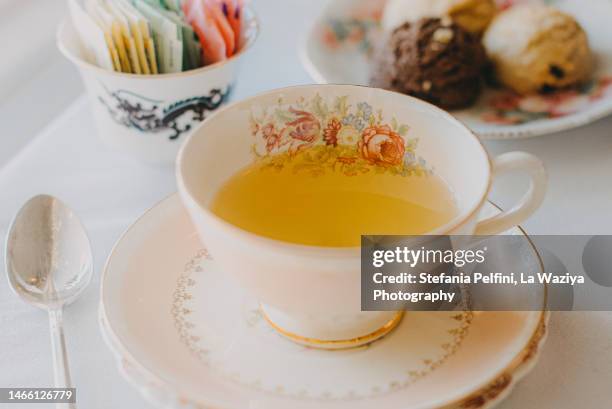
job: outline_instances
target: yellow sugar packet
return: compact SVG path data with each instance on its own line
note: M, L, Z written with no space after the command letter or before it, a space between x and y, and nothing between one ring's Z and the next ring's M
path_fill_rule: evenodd
M163 11L157 9L147 1L142 0L133 3L134 7L138 9L147 20L150 26L156 49L158 68L161 73L174 73L182 71L183 59L183 45L182 32L177 25L170 19L163 15Z
M146 39L146 46L151 66L151 70L153 74L158 74L159 72L157 63L157 59L154 41L151 37L150 37Z
M129 57L131 66L131 72L135 74L141 74L143 73L137 51L135 41L130 32L129 22L127 18L123 13L112 1L107 0L103 3L107 11L114 16L120 27L121 35Z
M125 73L132 73L132 68L123 39L119 23L111 14L107 12L99 1L94 0L89 2L89 12L98 16L98 18L102 25L103 30L111 36L112 38L118 53L121 66L121 71Z
M128 0L114 0L119 3L128 14L133 17L134 22L137 22L140 33L142 37L144 58L143 59L147 61L151 74L158 74L158 67L155 43L152 37L150 23L140 11Z
M147 75L151 74L150 64L147 55L145 40L145 33L148 37L148 31L147 22L141 14L125 0L107 0L110 5L114 6L117 10L122 12L128 22L136 50L139 62L139 65L143 74Z
M150 23L139 10L138 10L130 4L135 11L142 17L139 24L141 33L142 33L144 46L146 52L150 67L151 73L155 75L159 73L155 43L152 36L151 31Z
M111 54L113 60L113 64L115 68L115 71L120 72L122 72L122 68L120 60L119 54L115 46L114 46L112 38L108 35L105 35L107 42L109 46L109 50Z
M134 73L132 66L131 60L129 54L128 46L124 40L123 34L122 32L120 23L112 15L105 10L99 10L104 13L103 18L108 18L107 23L110 27L114 42L118 51L120 59L122 63L123 71L127 73ZM102 4L100 4L98 8L102 9Z
M105 26L104 22L100 18L97 13L93 13L88 10L88 13L90 17L96 24L104 34L104 38L110 54L114 70L118 72L122 72L122 68L121 63L117 49L115 45L112 37L109 31L105 30L104 26Z
M132 65L132 69L133 73L138 74L142 74L143 72L141 67L139 58L136 46L135 41L132 37L129 37L129 48L130 58Z

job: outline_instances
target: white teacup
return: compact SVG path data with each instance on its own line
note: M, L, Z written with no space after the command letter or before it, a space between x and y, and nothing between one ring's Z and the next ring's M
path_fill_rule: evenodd
M459 121L441 109L411 97L378 89L346 85L312 85L275 90L228 106L206 120L187 140L179 154L177 168L179 191L203 242L216 260L261 302L265 317L281 334L303 344L328 349L356 346L373 341L393 328L401 316L392 312L362 312L360 305L360 252L358 248L343 249L306 246L272 240L246 231L219 218L209 208L218 189L233 175L256 160L258 155L271 155L299 146L300 150L325 142L323 136L331 115L338 119L334 126L349 127L362 140L361 149L356 148L359 141L348 139L340 143L355 143L355 154L393 161L395 157L385 158L380 144L400 136L408 147L418 137L416 151L406 149L401 166L425 166L445 181L455 194L459 213L455 219L427 234L489 235L503 232L527 219L540 205L544 197L547 180L543 162L530 154L518 152L504 154L492 161L477 137ZM525 172L531 179L529 190L512 209L490 219L478 222L480 212L486 202L494 176L508 172ZM281 134L297 137L284 144L275 144L271 130L284 120L293 128ZM321 115L321 102L334 111L339 105L342 112ZM375 127L364 117L372 112L378 123ZM279 109L296 117L290 118L275 114Z
M227 60L197 69L174 74L140 75L121 73L102 69L91 62L71 21L67 18L58 30L57 41L60 51L77 67L85 85L92 107L98 135L106 144L143 162L154 164L173 164L182 141L207 117L228 102L237 77L240 62L244 54L255 42L259 29L258 22L251 10L247 9L245 13L243 35L240 51Z

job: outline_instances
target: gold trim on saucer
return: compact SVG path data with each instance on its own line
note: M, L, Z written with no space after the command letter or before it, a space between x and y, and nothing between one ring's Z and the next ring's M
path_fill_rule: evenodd
M319 349L335 350L355 348L369 344L380 339L395 329L403 319L405 312L401 311L397 312L394 317L380 328L368 334L350 339L340 340L327 340L305 337L291 332L284 329L272 321L263 308L260 307L261 313L263 317L270 326L281 335L286 338L299 344Z
M515 383L520 380L527 371L524 369L536 363L544 341L547 335L547 329L549 313L542 312L538 326L529 341L519 354L504 371L485 386L471 394L456 405L445 406L444 408L477 409L489 407L501 397L505 394L510 393ZM521 369L526 371L520 375Z
M506 368L487 384L464 398L448 405L444 409L456 408L467 409L481 409L492 406L504 396L510 393L517 382L523 378L529 371L529 365L535 365L541 351L548 332L548 321L550 317L550 311L547 310L548 302L548 286L544 284L544 296L542 308L538 324L527 343L519 353ZM539 262L541 271L545 273L545 267L544 262L533 241L523 227L516 226L528 241ZM503 209L493 202L489 201L492 205L500 211Z

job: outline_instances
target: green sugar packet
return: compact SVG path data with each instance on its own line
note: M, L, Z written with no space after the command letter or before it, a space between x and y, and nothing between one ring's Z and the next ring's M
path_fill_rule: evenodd
M164 4L165 8L169 10L173 11L177 13L182 13L182 0L157 0Z
M181 15L169 10L163 10L163 14L168 18L175 22L182 30L183 46L183 71L194 69L202 66L202 52L198 37L192 27L183 19Z
M183 32L182 27L165 14L165 9L158 1L152 0L132 0L132 4L144 17L149 22L154 40L158 63L159 73L177 73L183 71Z
M132 0L132 3L136 3L134 2L138 1L147 3L152 6L159 10L160 9L167 9L166 5L164 0Z
M159 9L169 10L178 13L182 13L182 0L142 0Z

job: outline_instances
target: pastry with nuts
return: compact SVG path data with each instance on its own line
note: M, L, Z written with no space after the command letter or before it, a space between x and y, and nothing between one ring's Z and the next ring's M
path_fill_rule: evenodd
M456 109L468 107L476 101L481 91L481 74L486 61L486 55L479 37L462 28L447 16L442 18L424 18L412 23L406 22L391 33L384 46L379 51L371 78L371 85L378 87L405 93L430 102L446 109Z

